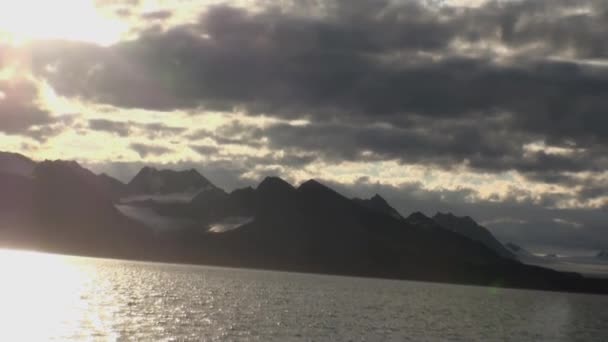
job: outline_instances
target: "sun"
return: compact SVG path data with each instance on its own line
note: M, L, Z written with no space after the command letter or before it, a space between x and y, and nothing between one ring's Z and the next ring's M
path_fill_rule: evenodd
M0 0L0 41L14 45L19 45L32 40L38 40L53 39L83 41L103 45L109 45L118 41L128 30L127 24L117 19L103 14L97 9L93 0L17 0Z

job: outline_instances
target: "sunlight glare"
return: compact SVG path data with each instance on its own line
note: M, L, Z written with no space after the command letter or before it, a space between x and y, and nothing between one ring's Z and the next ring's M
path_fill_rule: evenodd
M14 45L19 45L31 40L44 39L53 39L83 41L103 45L109 45L117 42L128 29L127 25L117 19L106 17L96 9L94 0L58 0L50 1L28 0L0 0L0 41Z
M77 259L71 257L41 253L7 250L0 250L0 271L2 281L0 283L0 321L2 325L0 332L0 341L42 341L65 335L68 331L75 331L86 322L91 330L95 329L99 322L95 317L87 317L87 302L83 300L84 291L93 278L92 269L84 267Z

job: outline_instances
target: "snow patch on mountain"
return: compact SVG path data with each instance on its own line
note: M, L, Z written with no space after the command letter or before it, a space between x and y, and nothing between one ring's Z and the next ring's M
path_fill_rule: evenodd
M254 217L231 217L211 225L208 231L212 233L223 233L237 229L241 227L254 221Z

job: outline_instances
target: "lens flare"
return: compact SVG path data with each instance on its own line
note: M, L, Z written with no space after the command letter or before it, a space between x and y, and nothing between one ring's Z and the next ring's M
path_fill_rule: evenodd
M58 0L50 1L28 0L0 0L0 42L8 43L12 45L21 45L31 40L52 39L81 41L104 45L110 45L118 41L128 29L127 25L119 20L103 14L97 9L93 0Z

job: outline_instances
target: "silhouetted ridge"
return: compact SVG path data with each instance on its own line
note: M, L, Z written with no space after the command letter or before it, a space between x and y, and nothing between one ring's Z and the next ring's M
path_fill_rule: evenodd
M258 213L260 212L271 213L277 210L284 210L289 207L291 207L296 200L296 190L290 183L278 177L266 177L257 187L254 194L241 192L236 194L240 196L239 201L252 202L248 205L253 208Z
M128 194L128 190L127 185L116 179L104 173L97 176L100 185L115 202Z
M424 214L420 212L415 212L406 217L405 221L411 225L416 227L426 229L426 230L439 229L440 227L435 221Z
M264 179L258 186L256 190L260 192L290 192L294 190L294 188L291 184L279 177L269 176Z
M505 248L506 247L515 252L519 252L523 250L520 246L510 242L509 242L505 244Z
M249 186L249 187L242 188L233 190L230 194L230 196L234 196L238 197L245 196L250 196L254 194L255 193L255 189L253 187Z
M20 154L14 153L0 152L0 172L5 173L27 177L32 176L36 163L28 158Z
M399 212L391 206L389 204L385 199L380 196L381 195L376 194L372 198L368 199L364 199L356 198L352 200L361 205L378 213L386 214L391 216L394 218L402 220L403 218Z
M338 197L342 199L347 199L347 198L325 185L316 180L312 179L301 184L297 189L299 193L309 195L314 195L332 197Z
M81 167L78 163L71 161L47 161L38 164L34 172L34 176L38 193L38 200L48 196L44 201L48 200L50 204L66 210L65 215L73 214L78 216L84 210L109 214L114 212L109 193L102 185L99 177L88 170ZM51 199L61 193L61 198Z
M192 199L193 204L194 203L198 203L223 200L228 197L228 194L223 190L215 187L201 192Z
M378 194L375 194L371 199L370 197L370 202L376 204L380 206L389 206L388 202L382 197Z
M125 201L115 205L108 194L113 187L121 188L121 183L106 175L96 175L73 162L46 162L38 164L33 177L24 177L0 172L0 244L10 241L13 246L73 254L258 268L473 284L506 286L553 290L608 293L606 281L530 266L501 256L478 239L492 235L468 217L463 218L441 213L432 219L419 212L400 220L389 213L390 205L378 195L366 200L351 200L313 179L296 188L278 177L267 177L257 188L238 189L228 194L210 183L194 170L178 172L143 168L138 175L142 186L159 179L162 183L154 191L172 191L197 188L187 201L162 201L153 199L173 197L144 195L136 202ZM162 230L153 229L158 221L165 226Z
M151 194L162 195L182 193L193 193L203 190L207 190L216 188L213 184L197 171L193 169L184 171L160 170L150 167L145 167L129 182L128 187L131 194L141 195L142 194Z
M426 223L431 221L431 219L422 213L420 212L415 212L411 214L405 219L409 222L416 223Z
M462 217L458 217L451 213L443 214L445 213L437 213L432 219L444 228L462 235L474 240L482 243L503 257L515 259L515 255L501 244L486 228L481 226L470 217L468 216Z
M314 179L310 179L302 183L298 188L299 190L306 191L329 191L334 192L333 190L318 181Z

